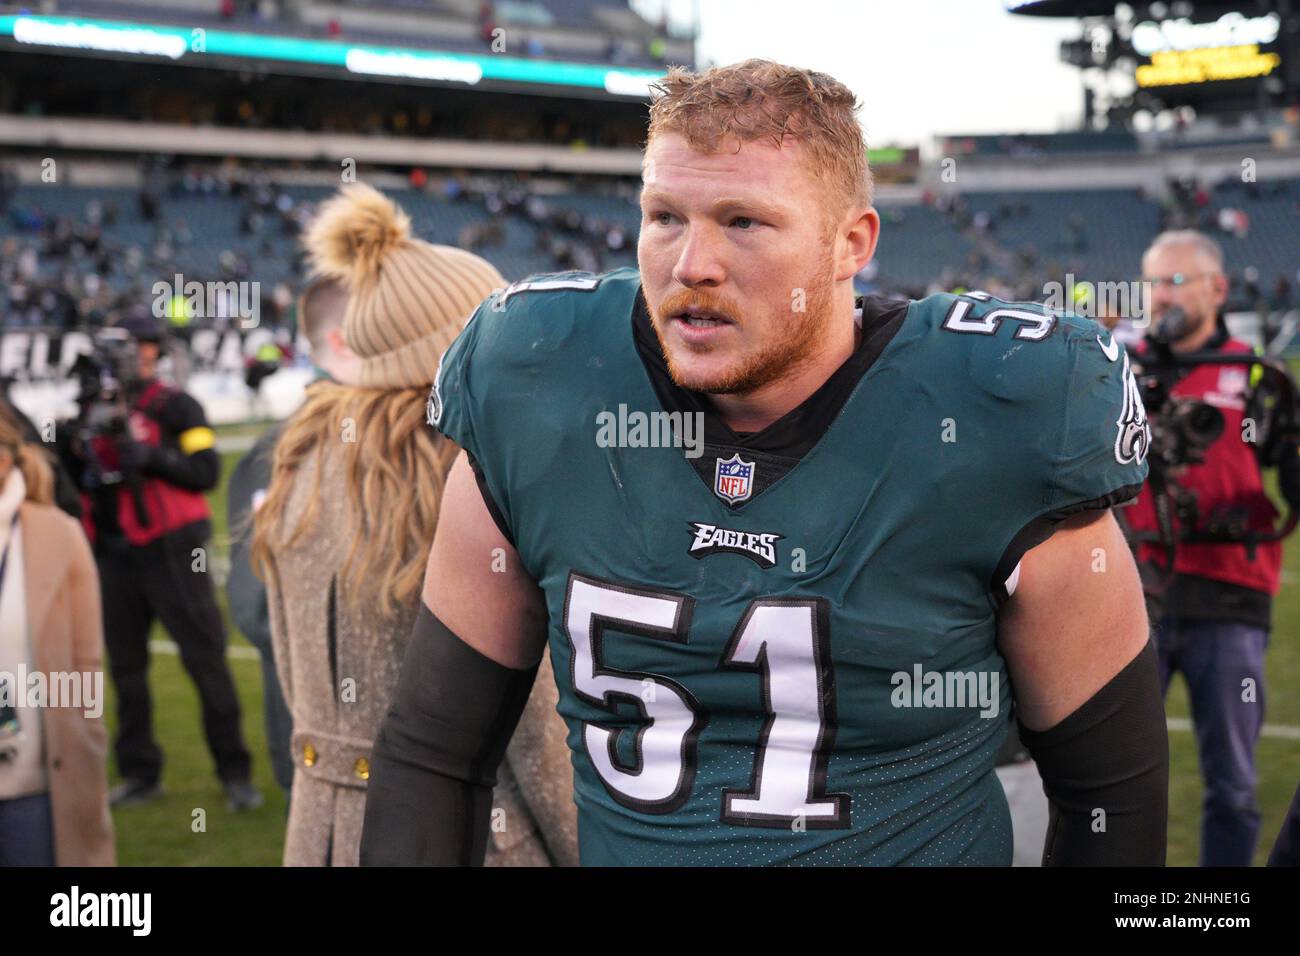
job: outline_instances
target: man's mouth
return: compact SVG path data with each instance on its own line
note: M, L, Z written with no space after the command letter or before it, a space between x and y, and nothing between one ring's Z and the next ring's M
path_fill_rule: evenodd
M671 318L693 328L702 329L714 328L733 323L730 319L718 313L707 310L692 307L674 314Z

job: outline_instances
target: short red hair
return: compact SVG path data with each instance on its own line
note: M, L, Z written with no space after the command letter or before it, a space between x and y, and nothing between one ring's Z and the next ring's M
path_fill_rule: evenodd
M796 139L808 153L812 174L827 185L827 211L837 220L851 208L871 205L874 191L863 131L856 115L860 105L851 90L827 74L783 65L767 59L752 59L696 74L676 65L651 88L659 93L651 105L646 146L660 133L679 132L693 148L710 154L720 150L725 139L736 137L742 144L766 138L780 149L786 136Z

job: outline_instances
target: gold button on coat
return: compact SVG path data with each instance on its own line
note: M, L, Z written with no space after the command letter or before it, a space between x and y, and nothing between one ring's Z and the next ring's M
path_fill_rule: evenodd
M317 758L317 752L314 746L310 743L305 743L303 750L303 760L305 765L309 767L315 765Z
M356 760L354 767L355 773L357 777L363 780L368 780L369 774L369 764L367 758L361 757Z

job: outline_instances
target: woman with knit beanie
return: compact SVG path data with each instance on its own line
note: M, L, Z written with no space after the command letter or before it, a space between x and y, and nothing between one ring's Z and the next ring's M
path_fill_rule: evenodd
M294 771L284 865L357 865L372 742L387 709L418 608L426 557L432 543L444 482L458 449L425 424L425 400L443 352L481 301L506 283L494 267L473 253L412 238L409 218L392 201L365 184L350 184L323 205L304 238L314 273L340 281L349 292L342 336L360 360L359 387L321 381L310 386L303 407L288 421L275 449L267 496L256 512L252 560L266 581L276 668L294 722L291 743ZM569 761L537 760L538 753L563 753L563 726L554 710L554 682L539 679L534 697L551 696L550 706L533 701L534 723L516 736L530 740L517 781L503 773L496 797L508 825L493 833L491 864L541 864L577 860Z

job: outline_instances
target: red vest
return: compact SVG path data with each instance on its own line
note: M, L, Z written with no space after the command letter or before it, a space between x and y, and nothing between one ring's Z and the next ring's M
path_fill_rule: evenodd
M138 488L148 522L141 524L130 489L124 484L117 487L117 517L119 525L130 544L137 546L148 544L165 534L210 517L207 501L203 493L184 489L155 476L142 475ZM176 393L156 380L149 385L134 404L128 420L128 425L132 438L144 445L159 447L164 443L163 431L157 417L163 405ZM117 449L112 438L98 436L92 440L93 450L106 469L115 470L119 464ZM92 544L96 539L89 496L82 493L83 525ZM169 445L175 442L174 436L168 436Z
M1224 431L1206 452L1204 464L1188 466L1175 482L1195 493L1201 523L1220 508L1245 509L1251 529L1263 532L1274 527L1278 512L1265 493L1254 445L1243 440L1243 423L1250 368L1245 365L1201 365L1193 368L1172 390L1172 394L1201 400L1217 408L1224 417ZM1213 579L1276 595L1279 589L1282 548L1278 541L1257 544L1253 561L1248 557L1245 545L1225 543L1178 543L1174 572ZM1144 485L1138 500L1123 513L1134 530L1153 531L1157 528L1149 487ZM1145 542L1139 548L1138 561L1153 560L1162 567L1165 558L1160 547ZM1222 353L1252 353L1252 349L1244 342L1229 338L1218 351ZM1140 356L1145 350L1145 342L1137 349Z

